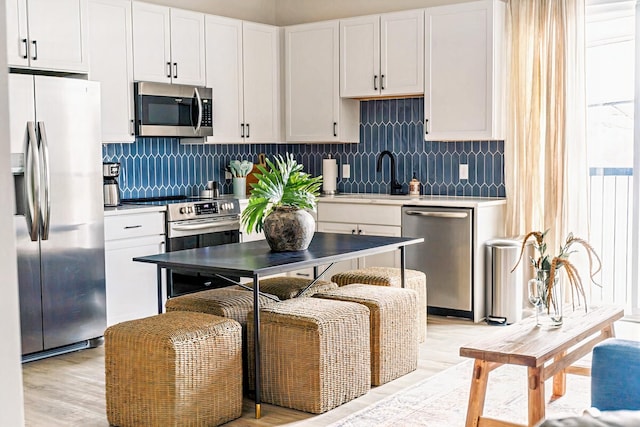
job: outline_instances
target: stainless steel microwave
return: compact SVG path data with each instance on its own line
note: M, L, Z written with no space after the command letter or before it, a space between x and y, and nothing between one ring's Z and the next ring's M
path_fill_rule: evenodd
M142 136L178 137L184 138L193 137L204 137L213 135L213 106L212 89L208 88L185 85L145 82L135 82L134 86L135 106L135 135Z

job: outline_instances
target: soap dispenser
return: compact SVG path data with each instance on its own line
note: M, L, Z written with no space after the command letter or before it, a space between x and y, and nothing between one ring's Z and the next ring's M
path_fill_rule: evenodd
M413 177L409 184L409 195L412 196L419 196L420 194L420 183L416 176L416 174L414 171Z

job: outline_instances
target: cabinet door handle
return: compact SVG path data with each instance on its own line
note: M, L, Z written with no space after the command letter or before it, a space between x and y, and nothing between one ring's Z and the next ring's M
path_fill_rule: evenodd
M356 230L354 229L352 229L352 233L351 231L352 235L354 235L356 234Z
M37 41L35 40L32 41L33 49L33 54L32 58L33 60L37 60Z
M333 136L336 137L337 137L337 122L333 122Z
M246 125L247 131L246 138L250 138L250 124L247 123Z
M244 138L245 136L245 124L243 123L241 123L241 137Z
M428 119L425 119L425 135L428 135L429 134L428 127Z
M173 63L174 69L174 76L172 77L177 78L178 78L178 66L176 62Z
M381 75L381 90L384 90L385 89L384 85L384 81L385 75Z
M171 78L171 62L167 62L166 65L167 63L167 77L170 78Z
M359 229L358 231L358 235L362 235L363 234L363 230Z
M377 85L377 77L379 76L375 75L374 76L374 90L378 91L376 90L378 90Z
M134 128L134 120L132 120L134 119L130 120L130 133L133 137L135 135Z
M310 277L310 274L306 273L298 273L300 272L296 273L296 276L306 277Z
M25 38L21 40L24 45L24 55L22 55L23 60L28 58L28 40Z

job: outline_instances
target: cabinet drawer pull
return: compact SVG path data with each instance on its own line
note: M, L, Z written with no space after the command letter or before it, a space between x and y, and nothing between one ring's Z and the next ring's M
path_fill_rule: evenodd
M310 274L302 273L296 273L296 276L309 277L310 277Z
M124 229L133 229L140 228L143 226L141 225L131 225L129 226L125 226Z

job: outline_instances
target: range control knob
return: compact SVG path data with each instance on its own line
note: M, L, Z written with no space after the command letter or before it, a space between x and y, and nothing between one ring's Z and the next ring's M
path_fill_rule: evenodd
M179 210L180 214L184 214L186 213L186 209L185 207L181 207Z

